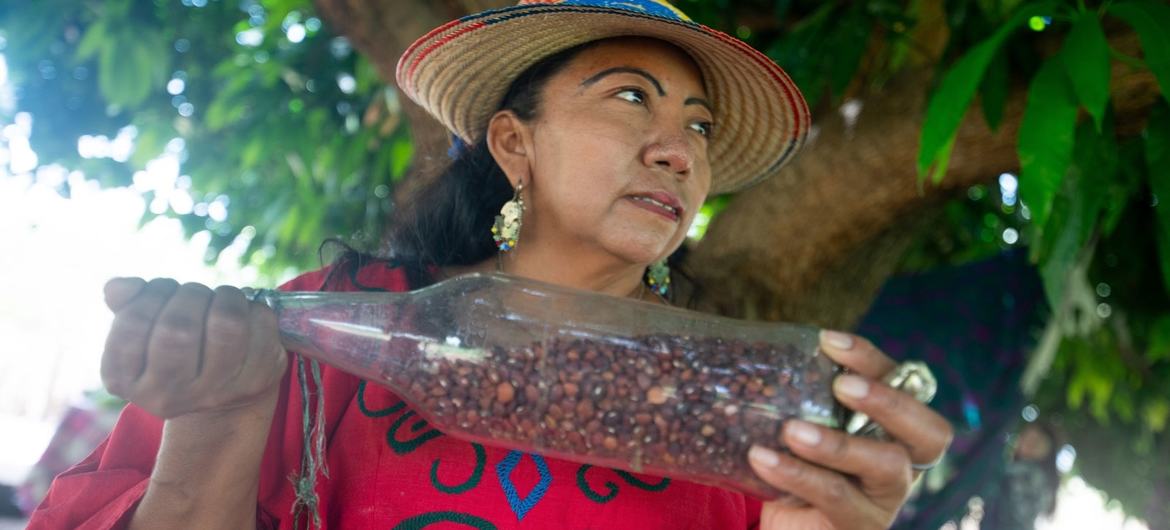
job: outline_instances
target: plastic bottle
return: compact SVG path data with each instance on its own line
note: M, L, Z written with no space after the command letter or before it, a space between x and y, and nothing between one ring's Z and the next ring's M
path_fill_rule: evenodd
M752 444L777 447L782 423L793 417L833 427L841 426L843 412L830 391L838 367L818 351L817 329L805 326L741 321L496 274L471 274L408 293L262 292L257 294L277 312L283 344L289 349L390 388L441 432L470 441L526 451L583 463L710 484L769 499L781 493L757 478L745 455Z

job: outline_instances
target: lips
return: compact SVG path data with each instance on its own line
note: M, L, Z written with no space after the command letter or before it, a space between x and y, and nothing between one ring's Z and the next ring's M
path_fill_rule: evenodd
M640 193L627 196L635 205L653 212L672 220L677 220L681 218L684 212L681 202L678 198L671 194L663 192L651 192L649 193Z

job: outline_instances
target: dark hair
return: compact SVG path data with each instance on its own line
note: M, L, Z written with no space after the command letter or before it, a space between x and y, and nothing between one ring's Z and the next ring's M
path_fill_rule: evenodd
M513 195L513 188L487 147L485 138L481 138L472 146L457 146L453 150L454 159L436 175L430 178L406 204L400 204L391 216L387 242L391 259L405 268L412 285L429 284L431 267L469 265L491 258L497 251L489 230L500 209ZM522 120L531 122L539 113L540 93L549 80L591 44L582 44L551 55L524 71L512 84L500 103L499 110L511 110Z
M481 138L470 147L457 140L450 152L452 160L433 175L415 174L423 183L407 200L397 205L390 217L385 242L388 251L384 257L374 256L356 249L338 238L326 239L318 253L323 255L328 248L341 248L327 281L344 270L360 268L369 262L384 261L404 268L411 286L419 287L433 282L433 268L454 265L471 265L492 257L497 251L489 229L503 204L513 196L513 188L487 147L485 138ZM560 71L575 57L594 43L585 43L550 55L520 74L503 97L498 110L512 110L521 120L530 121L539 113L540 93L551 77Z
M453 159L434 176L416 175L425 181L405 203L399 204L390 217L386 241L388 256L380 258L361 253L336 239L328 241L322 246L339 245L344 251L335 261L336 269L359 267L370 261L386 261L404 268L411 286L419 287L433 282L434 267L471 265L493 257L498 252L489 230L502 206L513 196L513 188L487 147L485 138L480 138L470 147L457 142L451 151ZM596 41L566 49L548 56L519 75L502 98L499 110L511 110L523 121L534 120L540 111L540 95L549 79L562 70L577 55L594 45ZM684 252L681 248L667 262L673 266L682 258Z

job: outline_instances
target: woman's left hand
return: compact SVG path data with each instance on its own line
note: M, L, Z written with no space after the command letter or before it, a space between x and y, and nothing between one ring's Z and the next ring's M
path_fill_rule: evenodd
M796 420L787 421L781 439L794 455L782 454L756 446L749 452L751 464L763 481L800 499L803 503L782 499L763 503L760 530L805 529L867 530L890 528L919 473L911 465L928 466L940 459L951 442L954 431L947 420L909 395L881 383L881 378L895 368L895 363L868 341L858 337L834 332L821 332L821 349L831 358L857 375L839 375L834 383L834 392L840 402L848 408L866 414L882 427L892 440L888 442L848 435L843 432Z

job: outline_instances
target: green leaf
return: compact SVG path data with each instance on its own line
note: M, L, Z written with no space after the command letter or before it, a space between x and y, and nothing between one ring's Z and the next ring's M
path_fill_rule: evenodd
M1144 146L1141 138L1133 137L1117 144L1117 154L1119 169L1109 187L1107 194L1106 209L1102 225L1102 234L1106 236L1112 236L1120 224L1123 216L1131 204L1133 195L1145 180L1145 167ZM1106 124L1111 123L1107 120Z
M1120 163L1112 116L1108 114L1100 132L1087 122L1080 124L1076 130L1075 151L1073 155L1070 171L1065 177L1072 181L1074 192L1070 195L1062 198L1073 202L1080 218L1085 220L1077 237L1083 242L1087 241L1101 216L1102 212L1111 209L1110 201L1117 199L1112 189L1119 179ZM1127 201L1129 196L1124 196L1120 201Z
M945 73L937 90L930 99L920 138L920 147L918 159L918 170L920 179L924 178L927 171L936 164L945 166L949 154L945 147L954 140L958 127L970 104L989 64L1003 42L1009 35L1032 16L1050 15L1054 9L1054 2L1038 2L1024 6L993 35L973 48Z
M1027 102L1019 133L1018 148L1021 170L1019 181L1019 197L1031 209L1033 222L1037 225L1044 226L1050 213L1053 199L1059 189L1071 158L1078 106L1064 70L1060 64L1059 57L1044 62L1030 85Z
M1170 103L1170 7L1161 1L1140 0L1114 4L1108 8L1108 13L1122 19L1132 26L1138 33L1146 63L1158 81L1164 98Z
M1154 432L1161 432L1166 428L1168 419L1170 419L1170 402L1164 398L1153 400L1145 405L1143 412L1144 419L1148 427Z
M933 184L939 184L945 175L948 168L950 158L957 137L953 135L947 143L945 144L940 152L939 158L930 177Z
M1085 11L1074 23L1061 52L1066 72L1079 101L1093 118L1098 130L1101 128L1109 98L1110 67L1109 48L1099 20L1094 11Z
M246 144L240 155L240 167L244 169L256 167L264 157L266 149L270 148L270 144L261 137L255 137Z
M993 131L997 130L1003 116L1009 87L1009 73L1007 57L1005 53L997 53L989 65L980 88L982 108L985 120L989 128Z
M848 87L854 76L867 47L873 23L865 16L863 3L858 3L837 23L833 34L830 38L834 51L834 60L829 63L829 74L830 86L835 97L840 98Z
M169 138L163 135L160 128L156 127L140 127L139 134L134 141L134 150L129 161L136 167L145 167L148 162L160 155L163 151Z
M392 156L391 165L391 174L394 182L400 181L405 175L413 155L413 143L408 136L402 135L394 140L391 149Z
M1145 357L1148 362L1152 364L1161 361L1170 360L1170 315L1163 315L1156 319L1150 329L1150 338L1149 343Z
M1107 129L1106 134L1098 134L1087 121L1076 129L1076 154L1053 202L1052 210L1044 226L1035 224L1033 254L1039 261L1042 282L1050 307L1061 307L1068 284L1068 273L1075 266L1099 219L1108 199L1107 191L1119 169L1111 125Z
M87 61L97 56L103 46L107 45L108 33L106 25L103 21L98 21L88 27L84 35L78 45L75 55L76 60L80 62Z
M1150 188L1159 202L1155 208L1156 228L1156 236L1164 287L1170 292L1170 107L1163 103L1153 106L1145 134L1145 154Z

